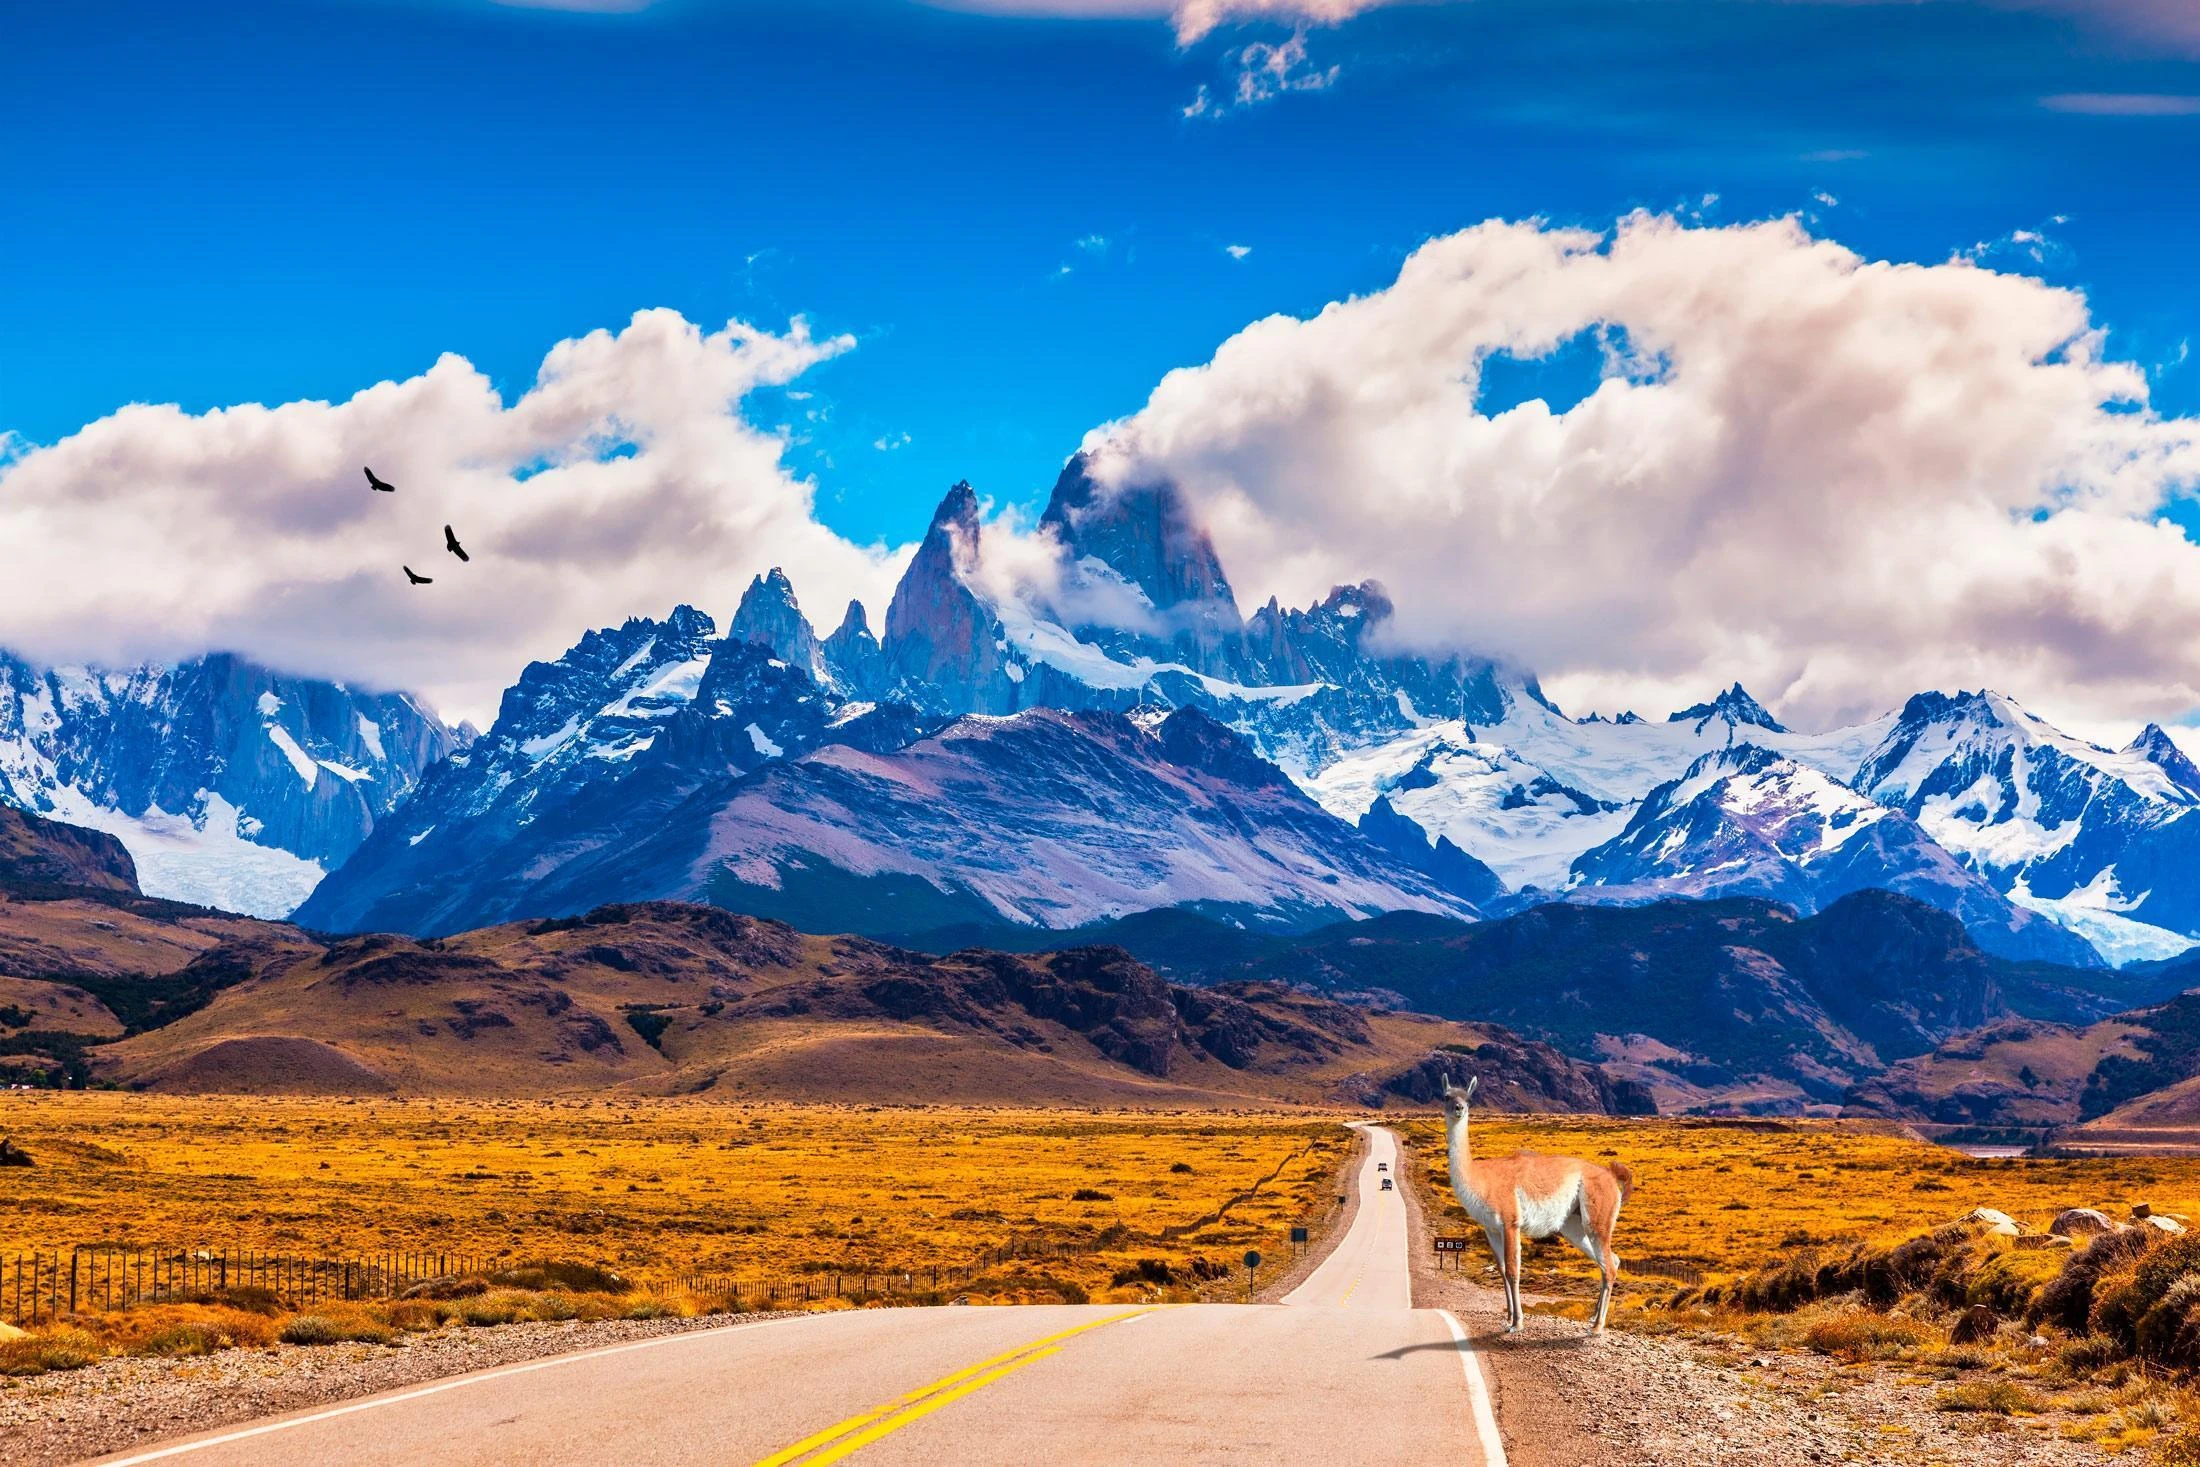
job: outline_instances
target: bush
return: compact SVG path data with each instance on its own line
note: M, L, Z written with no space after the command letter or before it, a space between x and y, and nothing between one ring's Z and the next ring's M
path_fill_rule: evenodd
M2147 1247L2150 1239L2140 1230L2102 1234L2067 1259L2059 1273L2038 1292L2027 1312L2032 1323L2052 1323L2074 1333L2082 1333L2089 1327L2099 1280L2104 1273L2121 1269Z
M390 1324L397 1329L412 1332L423 1332L436 1329L456 1317L456 1312L439 1301L420 1299L407 1299L393 1302L386 1306L384 1312Z
M160 1330L148 1336L139 1347L143 1353L164 1358L177 1358L208 1355L233 1344L232 1340L209 1326L198 1324L176 1324Z
M1089 1187L1076 1189L1069 1200L1081 1202L1106 1202L1115 1200L1113 1194Z
M569 1261L533 1260L487 1274L489 1282L504 1287L584 1293L624 1294L631 1290L631 1284L616 1272L600 1266Z
M621 1317L632 1320L645 1320L665 1318L685 1317L675 1303L652 1296L644 1295L633 1300L622 1312Z
M468 1326L485 1326L506 1324L533 1318L530 1299L526 1295L512 1291L497 1291L454 1301L455 1316Z
M105 1353L100 1341L81 1329L62 1327L0 1343L0 1376L35 1376L46 1372L81 1368L97 1362Z
M278 1322L261 1314L217 1304L155 1303L90 1316L84 1323L108 1345L123 1354L194 1355L238 1345L261 1346L274 1342Z
M1804 1342L1809 1348L1850 1363L1893 1356L1928 1343L1932 1333L1915 1320L1883 1315L1861 1309L1847 1311L1812 1324L1805 1333Z
M298 1314L285 1322L279 1336L284 1343L302 1346L320 1346L346 1342L386 1344L393 1338L393 1332L387 1325L362 1314Z
M2145 1353L2165 1363L2177 1363L2185 1316L2195 1301L2195 1290L2179 1290L2173 1300L2170 1296L2179 1282L2200 1269L2200 1235L2187 1235L2153 1247L2143 1247L2122 1266L2104 1270L2095 1285L2095 1296L2089 1322L2094 1332L2109 1336L2131 1353ZM2184 1363L2200 1363L2199 1354Z
M1935 1400L1938 1410L1954 1412L1973 1412L2004 1415L2038 1412L2041 1404L2033 1394L2012 1380L1996 1378L1966 1383L1941 1391Z

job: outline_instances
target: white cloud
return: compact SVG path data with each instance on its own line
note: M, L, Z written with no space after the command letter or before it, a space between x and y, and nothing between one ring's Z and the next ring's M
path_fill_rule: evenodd
M1227 99L1218 99L1205 84L1199 87L1192 102L1181 110L1186 119L1219 118L1233 111L1265 103L1292 92L1322 91L1334 84L1341 72L1341 66L1316 67L1309 61L1306 29L1302 26L1281 42L1252 42L1227 53L1227 61L1236 71Z
M1223 247L1225 252L1234 260L1243 260L1252 252L1251 247L1243 244L1228 244Z
M1248 325L1202 366L1171 372L1136 416L1090 435L1109 471L1168 474L1201 506L1242 596L1307 602L1335 583L1373 575L1389 583L1408 639L1508 653L1541 670L1562 697L1587 706L1675 706L1735 676L1804 725L1875 712L1920 687L2000 685L2073 718L2178 714L2200 703L2200 550L2158 512L2200 474L2200 423L2150 413L2141 369L2106 359L2082 295L1961 261L1929 266L1870 262L1787 221L1714 229L1638 214L1607 235L1499 220L1427 243L1407 260L1393 286L1302 320L1277 316ZM1599 388L1562 415L1536 400L1490 418L1475 409L1480 362L1496 352L1539 357L1586 330L1622 335L1628 350Z
M786 382L853 341L814 338L801 320L779 335L736 322L709 334L669 310L642 311L618 334L600 330L553 347L529 392L507 405L480 371L453 354L408 380L376 384L339 403L249 404L193 415L173 406L134 405L0 466L0 542L10 546L10 573L0 580L0 620L9 647L39 660L119 663L229 648L289 670L424 692L450 715L484 718L526 659L557 654L584 629L692 601L725 621L751 575L780 563L815 606L838 607L853 595L881 608L904 553L849 544L812 516L813 486L787 470L781 439L748 423L740 406L752 389ZM462 566L442 552L442 524L453 523L474 558ZM360 468L369 464L399 492L370 494ZM434 576L434 586L408 587L400 564Z

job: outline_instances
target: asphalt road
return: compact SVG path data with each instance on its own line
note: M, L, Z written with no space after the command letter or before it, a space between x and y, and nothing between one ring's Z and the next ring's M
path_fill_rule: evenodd
M1477 1366L1449 1314L1410 1309L1404 1201L1378 1184L1397 1167L1394 1138L1372 1129L1356 1219L1331 1255L1281 1306L1063 1306L854 1310L675 1335L488 1371L121 1454L108 1464L172 1462L181 1467L449 1463L574 1467L584 1464L754 1464L758 1467L810 1467L859 1455L863 1464L1113 1463L1378 1464L1435 1462L1504 1467Z

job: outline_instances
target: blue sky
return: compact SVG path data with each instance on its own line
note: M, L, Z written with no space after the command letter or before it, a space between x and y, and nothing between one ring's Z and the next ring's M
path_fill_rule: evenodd
M1336 75L1327 86L1187 119L1200 87L1227 97L1245 45L1289 43L1288 24L1228 25L1185 47L1163 18L1009 17L859 0L765 5L668 0L631 14L572 13L463 0L300 0L178 5L83 0L12 10L1 58L0 427L46 444L132 400L216 405L345 395L460 352L516 396L553 342L661 305L708 324L737 316L777 329L794 313L859 344L756 406L802 436L792 461L818 479L820 517L854 539L907 540L947 484L965 476L998 501L1036 503L1085 429L1139 408L1163 371L1202 360L1247 321L1383 287L1416 243L1496 215L1605 226L1637 206L1736 221L1789 213L1868 256L1933 262L1963 251L2087 291L2116 353L2148 366L2165 412L2200 408L2200 368L2179 364L2200 315L2200 178L2200 65L2189 36L2075 24L2051 6L1810 4L1744 0L1495 0L1387 9L1304 31L1304 75Z

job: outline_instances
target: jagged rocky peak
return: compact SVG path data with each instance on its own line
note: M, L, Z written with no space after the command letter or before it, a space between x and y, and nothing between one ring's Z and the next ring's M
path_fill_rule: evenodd
M1386 795L1380 796L1358 822L1358 832L1372 844L1433 879L1441 888L1477 907L1505 893L1504 883L1491 868L1457 846L1447 837L1439 834L1433 839L1419 823L1397 811Z
M557 659L530 663L504 695L488 739L520 744L549 737L562 728L575 727L609 705L634 698L689 696L708 659L717 624L708 614L684 603L662 620L634 617L615 628L591 630Z
M1699 731L1714 719L1723 720L1733 727L1751 726L1777 733L1788 732L1738 681L1711 701L1694 705L1671 714L1668 723L1694 723Z
M831 681L849 697L874 700L883 693L888 681L884 648L870 630L867 612L860 600L851 600L840 625L819 645L826 671Z
M1023 669L1008 656L997 616L970 588L965 577L983 551L977 496L967 481L960 481L943 498L888 607L884 648L887 673L899 698L915 706L957 712L1005 713L1018 707L1017 688Z
M825 671L818 638L801 610L791 582L782 569L774 566L767 574L753 578L737 608L729 633L733 638L766 646L780 659L821 679Z
M1054 531L1073 560L1092 557L1142 590L1153 606L1164 612L1188 603L1229 607L1229 620L1236 622L1235 599L1215 547L1172 481L1162 480L1108 486L1095 477L1092 456L1082 452L1069 459L1057 481L1040 524Z

